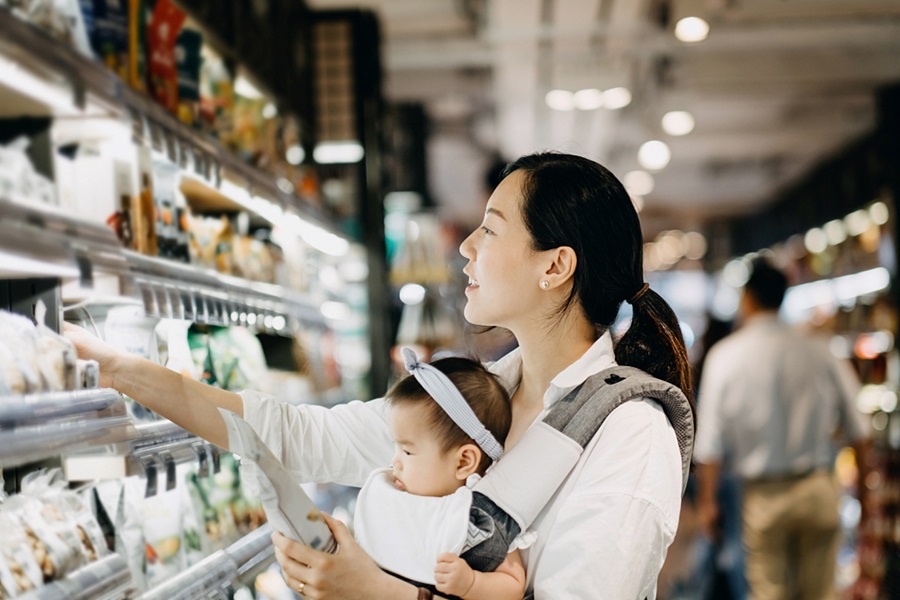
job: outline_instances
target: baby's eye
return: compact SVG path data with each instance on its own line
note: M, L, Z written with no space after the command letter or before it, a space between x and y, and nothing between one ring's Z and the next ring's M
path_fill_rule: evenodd
M487 227L483 225L480 227L485 233L486 234L493 234L494 232Z

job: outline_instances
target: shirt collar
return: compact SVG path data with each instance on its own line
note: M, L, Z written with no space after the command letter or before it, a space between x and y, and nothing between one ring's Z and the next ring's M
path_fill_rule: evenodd
M616 364L614 356L612 338L608 330L578 359L554 377L544 396L544 409L548 408L576 387L580 385L589 377ZM517 348L489 366L491 372L499 376L510 394L513 393L521 380L522 371L521 350Z

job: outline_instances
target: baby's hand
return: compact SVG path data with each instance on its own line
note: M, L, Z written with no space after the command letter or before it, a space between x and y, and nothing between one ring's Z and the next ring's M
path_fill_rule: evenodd
M444 553L438 557L438 561L435 570L436 587L441 592L463 598L471 589L475 581L475 572L463 559L451 553Z

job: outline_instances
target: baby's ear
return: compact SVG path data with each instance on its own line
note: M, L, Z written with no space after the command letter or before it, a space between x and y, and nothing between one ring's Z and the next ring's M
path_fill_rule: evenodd
M457 462L456 478L461 481L465 480L471 475L477 473L479 464L482 457L482 450L475 444L469 443L461 446L456 450Z

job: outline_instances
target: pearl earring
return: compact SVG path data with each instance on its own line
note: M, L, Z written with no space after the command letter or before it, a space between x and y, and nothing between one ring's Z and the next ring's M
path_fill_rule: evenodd
M540 286L541 288L546 290L547 289L550 287L550 282L545 280L544 280L540 282Z

